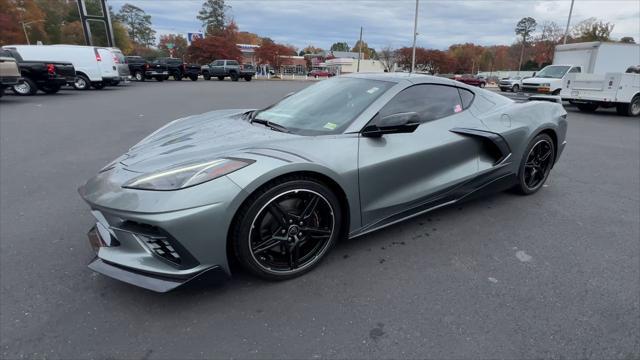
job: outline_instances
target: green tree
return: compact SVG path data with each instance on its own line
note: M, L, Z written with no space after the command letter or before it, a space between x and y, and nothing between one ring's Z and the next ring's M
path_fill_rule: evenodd
M572 30L573 37L580 42L601 41L609 41L612 30L613 32L614 24L607 22L591 17L575 25Z
M531 17L525 17L520 20L517 24L515 30L516 35L521 36L521 52L519 64L518 69L521 69L524 52L527 43L531 39L532 35L536 28L537 24L536 20Z
M202 8L198 11L197 19L201 21L207 35L218 35L224 30L226 21L226 16L225 12L231 8L226 5L224 0L207 0L202 4Z
M179 58L183 59L187 52L188 44L187 40L184 36L175 34L169 34L160 36L158 45L158 49L162 51L166 56L172 55L172 57Z
M362 58L365 59L375 59L377 56L375 49L373 49L369 48L367 43L363 41L362 42L362 54L363 54ZM352 47L351 52L356 52L356 53L360 51L360 40L357 40L353 48Z
M151 46L155 44L155 31L152 27L151 16L147 14L140 8L127 3L120 10L116 16L116 20L122 23L127 29L130 39L134 42L146 46Z
M622 37L620 40L621 43L628 43L635 44L635 41L633 37Z
M332 44L330 48L331 51L340 51L347 52L350 50L349 45L345 42L337 42L333 44Z

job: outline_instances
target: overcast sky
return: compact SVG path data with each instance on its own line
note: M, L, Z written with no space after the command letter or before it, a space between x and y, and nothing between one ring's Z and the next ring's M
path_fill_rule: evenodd
M360 25L364 28L363 39L372 47L378 49L388 45L394 48L411 45L415 4L414 0L246 0L228 0L227 4L231 6L229 13L235 20L241 30L248 31L302 48L309 44L326 49L334 42L345 41L352 47L358 37ZM571 0L548 1L518 0L491 1L487 0L460 0L438 1L421 0L418 21L418 46L443 49L454 43L471 42L484 45L501 44L511 44L515 39L514 26L521 17L531 16L541 23L545 21L556 21L564 30ZM204 0L107 0L117 11L124 3L131 3L141 8L152 16L153 25L159 34L197 32L202 28L196 16ZM631 36L640 42L640 0L575 0L572 25L590 17L595 17L615 24L613 38Z

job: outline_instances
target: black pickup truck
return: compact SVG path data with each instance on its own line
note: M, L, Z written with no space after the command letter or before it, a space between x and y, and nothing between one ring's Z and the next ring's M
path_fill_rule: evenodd
M35 95L39 89L48 94L57 93L61 87L67 84L72 84L75 80L75 69L72 63L67 62L49 61L44 60L36 61L31 60L29 61L24 60L16 50L8 48L0 49L0 56L14 58L18 64L23 81L18 84L13 86L13 91L18 95Z
M188 64L184 63L181 59L175 58L161 58L153 62L165 65L168 67L169 76L173 76L174 80L179 81L186 77L187 77L193 81L197 81L200 74L201 65L192 64ZM168 80L168 76L164 78Z
M148 79L155 79L158 81L162 81L169 76L168 67L158 62L150 63L142 57L138 56L127 56L126 59L131 74L134 79L138 81L144 81Z

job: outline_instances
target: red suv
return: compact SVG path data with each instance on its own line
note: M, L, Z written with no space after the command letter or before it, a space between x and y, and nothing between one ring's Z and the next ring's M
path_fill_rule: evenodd
M486 81L485 79L470 75L463 75L459 77L457 77L454 79L469 85L476 86L483 88L486 86Z
M310 77L318 78L319 77L330 77L334 75L325 70L313 70L306 74Z

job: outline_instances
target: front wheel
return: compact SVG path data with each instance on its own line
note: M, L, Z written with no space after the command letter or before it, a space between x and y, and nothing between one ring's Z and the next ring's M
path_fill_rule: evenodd
M583 112L595 112L599 106L598 104L588 103L577 103L576 105L579 110Z
M189 80L193 81L197 81L198 79L198 75L192 75L188 77L191 79Z
M54 94L58 92L61 88L61 86L56 84L57 85L44 85L40 87L40 90L47 94Z
M246 76L245 75L244 80L248 82L252 80L252 77L250 76Z
M218 76L217 78L219 81L223 81L224 80L224 76Z
M209 72L203 72L203 76L204 80L210 80L211 78L211 76Z
M181 81L183 77L182 74L174 74L173 77L175 81Z
M91 83L91 86L95 89L99 90L103 89L106 85L104 81L99 81L101 82L97 82Z
M238 81L239 77L238 78L238 74L234 73L230 73L230 77L232 81Z
M513 84L512 91L514 93L520 92L519 91L519 85L515 84L514 86Z
M482 82L482 83L479 84L480 89L481 88L483 88L487 85L486 84Z
M89 89L90 85L90 81L88 77L84 75L77 75L73 84L73 87L77 90L85 90Z
M137 70L134 74L134 79L135 77L136 81L145 81L145 76L142 72L138 71Z
M553 140L546 134L540 134L533 139L528 146L521 161L518 177L518 184L515 189L524 195L529 195L538 191L543 185L547 179L555 160L555 148Z
M154 79L156 79L156 81L161 82L167 79L163 76L158 76Z
M320 262L337 241L341 233L342 217L340 202L331 190L323 184L314 180L305 178L292 178L275 183L270 187L253 194L237 214L232 239L236 255L244 267L257 276L271 280L285 280L301 275L310 270Z
M26 96L35 95L37 92L37 86L35 82L30 79L25 77L22 83L13 86L13 92L18 95L22 96Z
M620 115L627 116L640 116L640 95L639 95L634 96L634 97L629 104L618 104L616 109L618 114Z

